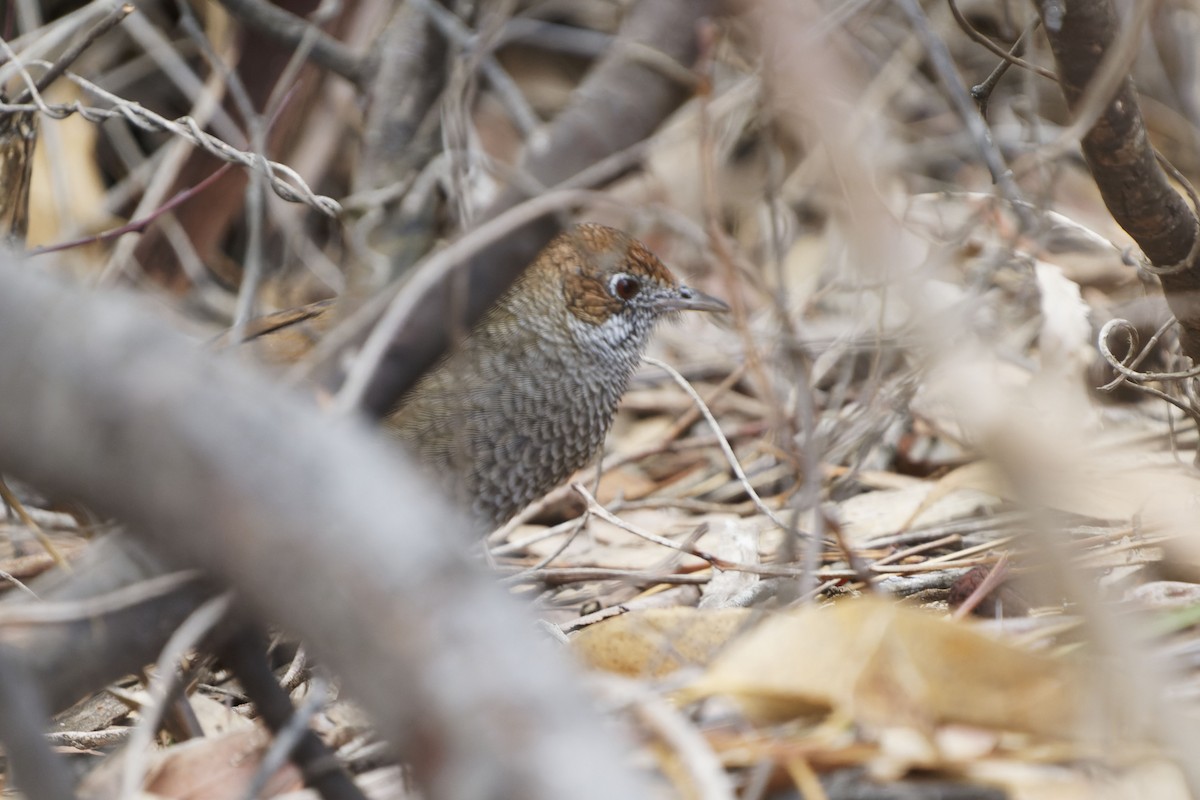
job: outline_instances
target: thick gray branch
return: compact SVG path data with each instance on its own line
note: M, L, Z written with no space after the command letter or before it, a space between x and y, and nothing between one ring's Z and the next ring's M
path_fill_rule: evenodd
M87 294L3 257L0 267L0 469L117 517L178 567L196 567L236 589L251 612L300 634L374 716L383 734L397 745L432 798L638 798L647 794L622 766L624 759L570 678L562 659L535 636L527 619L481 568L463 555L467 525L452 513L434 490L377 433L359 421L335 421L241 366L203 353L127 296Z

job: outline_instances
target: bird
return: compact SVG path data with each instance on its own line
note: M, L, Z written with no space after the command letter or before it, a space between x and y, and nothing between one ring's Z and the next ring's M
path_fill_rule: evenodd
M384 420L385 429L445 485L479 525L495 529L597 457L614 419L617 406L658 322L687 310L721 312L730 310L725 302L682 284L646 246L618 229L584 222L554 238L454 349L414 384Z

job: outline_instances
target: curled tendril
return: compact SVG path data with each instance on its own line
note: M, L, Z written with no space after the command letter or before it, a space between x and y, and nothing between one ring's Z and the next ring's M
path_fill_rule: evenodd
M1115 380L1099 388L1103 391L1111 391L1126 381L1139 385L1148 381L1181 381L1200 376L1200 366L1182 372L1139 372L1136 368L1155 348L1163 335L1175 322L1173 316L1158 329L1142 349L1133 356L1138 349L1139 341L1135 326L1126 319L1112 319L1103 326L1098 337L1098 348L1103 358L1119 375ZM1109 345L1110 339L1117 333L1123 333L1129 346L1127 354L1124 359L1117 358Z
M1200 376L1200 366L1187 371L1167 373L1153 372L1140 372L1135 369L1156 347L1162 335L1176 322L1172 317L1158 329L1142 349L1138 351L1139 338L1134 325L1126 319L1112 319L1103 326L1098 337L1098 348L1103 358L1120 375L1112 381L1099 388L1103 391L1111 391L1127 381L1131 387L1146 394L1156 397L1178 408L1200 428L1200 413L1193 402L1185 402L1157 388L1145 385L1145 381L1183 381ZM1113 336L1123 334L1129 346L1125 359L1118 359L1112 352L1109 341ZM1196 457L1200 465L1200 450ZM1185 385L1185 393L1192 395Z

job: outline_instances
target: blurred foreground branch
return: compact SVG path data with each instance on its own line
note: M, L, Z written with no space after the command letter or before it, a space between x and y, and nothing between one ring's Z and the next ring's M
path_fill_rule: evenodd
M91 295L49 279L9 257L0 268L0 467L50 492L74 497L124 522L174 566L197 568L234 589L256 617L296 632L339 675L412 767L430 797L632 798L646 795L621 764L622 759L555 654L536 640L526 620L483 570L466 559L460 546L468 529L404 459L358 420L333 421L239 365L212 358L123 295Z

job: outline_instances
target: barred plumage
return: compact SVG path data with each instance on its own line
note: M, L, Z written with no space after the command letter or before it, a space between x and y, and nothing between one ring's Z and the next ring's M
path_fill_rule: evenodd
M600 450L622 395L659 318L679 310L725 310L724 303L683 286L645 246L616 229L585 223L555 239L452 353L418 382L387 420L388 428L464 502L482 524L499 525L587 464Z

